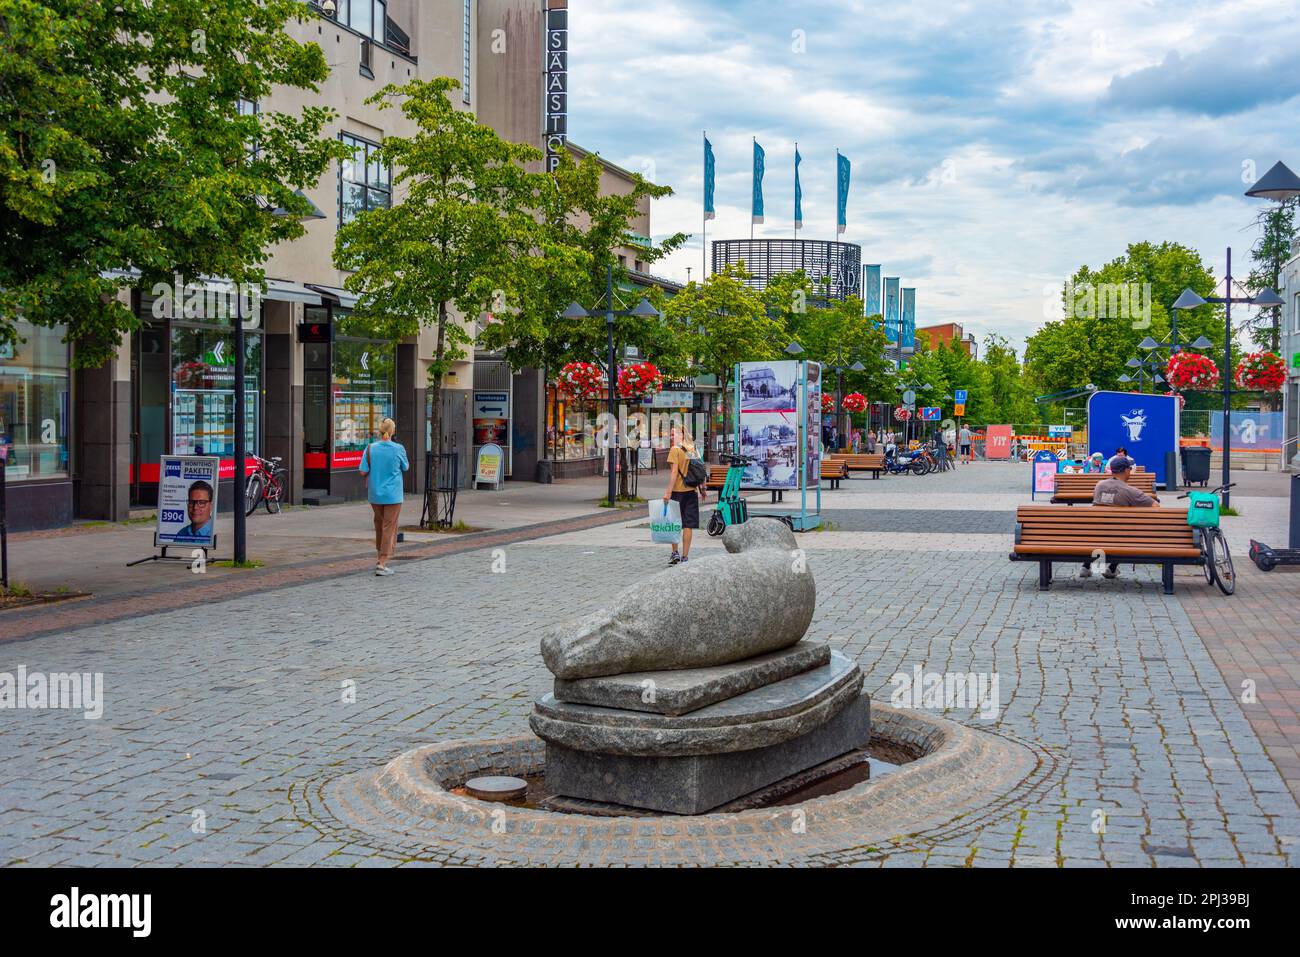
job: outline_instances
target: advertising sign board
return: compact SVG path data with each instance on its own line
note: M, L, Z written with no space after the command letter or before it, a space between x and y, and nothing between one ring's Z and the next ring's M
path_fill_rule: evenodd
M218 482L220 459L215 456L183 456L163 455L160 462L156 540L157 545L188 545L205 549L215 549Z

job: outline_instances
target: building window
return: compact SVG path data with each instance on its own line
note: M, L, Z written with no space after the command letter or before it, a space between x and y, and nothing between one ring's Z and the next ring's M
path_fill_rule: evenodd
M0 440L8 454L4 464L6 481L18 481L68 475L68 346L62 341L66 327L39 327L18 319L14 324L20 341L0 347Z
M471 23L472 7L471 0L465 0L463 18L463 102L467 104L471 103Z
M173 376L171 453L182 455L210 455L230 460L232 470L235 449L234 356L234 333L228 322L225 326L191 326L172 323L171 346ZM245 408L243 416L246 452L259 453L262 335L245 331Z
M332 350L332 431L331 466L336 469L355 469L359 467L364 448L378 436L380 423L394 414L395 370L395 347L392 342L351 336L350 317L342 311L335 311L336 337Z
M339 205L339 219L340 225L350 222L361 212L377 208L388 208L391 204L391 169L377 158L378 145L348 134L341 134L341 140L352 148L353 156L340 163Z

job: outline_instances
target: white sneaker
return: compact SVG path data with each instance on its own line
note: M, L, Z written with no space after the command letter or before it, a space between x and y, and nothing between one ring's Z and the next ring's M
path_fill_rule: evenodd
M393 570L385 566L378 566L375 571L375 576L391 576L395 574Z
M1079 577L1086 579L1092 577L1092 571L1091 567L1085 565L1080 569Z

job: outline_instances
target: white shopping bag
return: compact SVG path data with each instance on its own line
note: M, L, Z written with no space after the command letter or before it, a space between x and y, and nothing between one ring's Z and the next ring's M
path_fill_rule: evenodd
M668 501L652 500L648 505L652 542L660 544L679 544L682 539L682 522L679 503L673 499Z

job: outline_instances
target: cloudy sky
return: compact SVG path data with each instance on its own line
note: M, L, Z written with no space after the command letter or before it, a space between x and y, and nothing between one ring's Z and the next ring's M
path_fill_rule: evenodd
M1097 266L1122 254L1128 242L1174 240L1196 247L1220 278L1228 245L1244 276L1259 202L1242 197L1248 183L1280 159L1300 172L1300 23L1294 3L1270 0L1079 2L917 2L903 3L695 0L633 4L609 0L570 3L570 136L576 142L676 190L653 208L653 233L691 232L691 244L655 270L681 280L701 270L702 131L707 129L717 158L717 218L709 223L709 238L747 238L750 227L751 136L766 149L765 224L754 227L760 239L793 236L793 144L800 144L805 238L834 238L836 147L853 161L846 240L863 246L863 259L917 287L918 326L955 320L979 337L998 331L1020 346L1058 299L1060 284L1082 263Z

